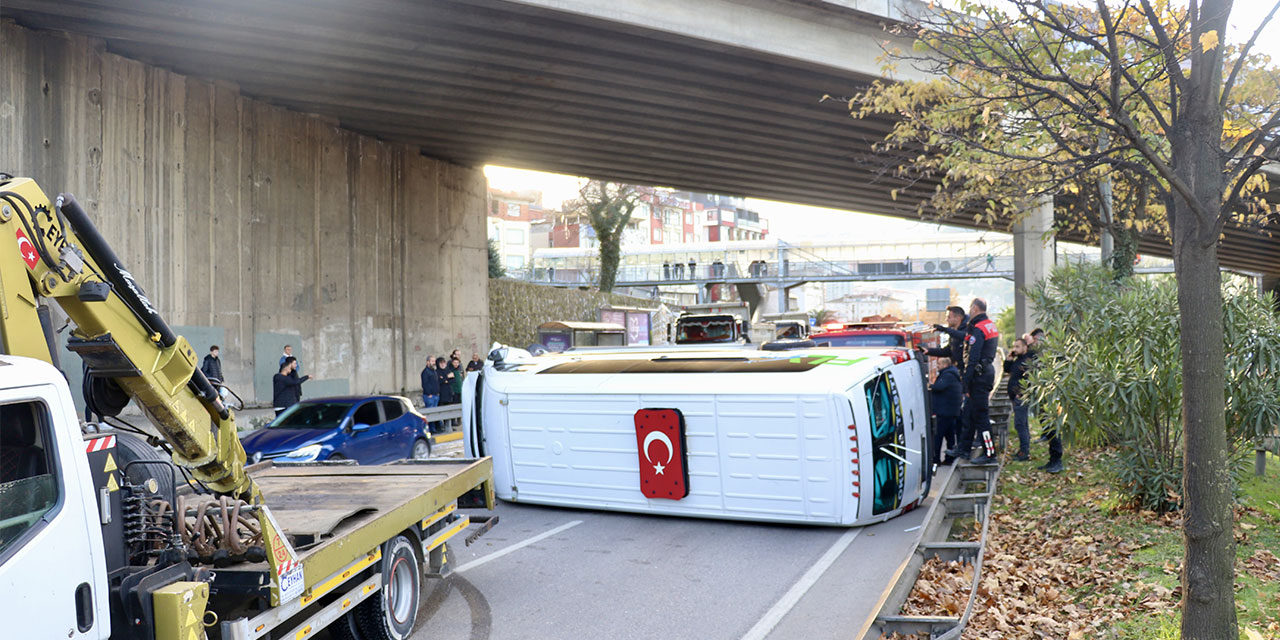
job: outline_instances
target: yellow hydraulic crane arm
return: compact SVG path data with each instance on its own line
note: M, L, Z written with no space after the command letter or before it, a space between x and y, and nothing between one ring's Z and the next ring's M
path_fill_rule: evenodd
M214 492L261 504L260 492L245 470L245 453L238 437L234 418L196 364L196 354L187 340L172 333L143 291L73 197L63 193L52 204L34 180L0 175L0 339L5 353L36 358L57 364L47 300L55 301L75 324L67 347L82 356L93 379L93 400L101 405L122 405L132 397L171 446L175 463L191 470L193 476Z

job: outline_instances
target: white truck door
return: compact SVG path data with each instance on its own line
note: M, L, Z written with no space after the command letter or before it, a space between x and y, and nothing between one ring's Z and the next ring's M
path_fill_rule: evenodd
M86 455L69 393L62 387L47 384L0 390L0 620L4 620L1 635L14 638L107 638L110 628L99 514L91 483Z

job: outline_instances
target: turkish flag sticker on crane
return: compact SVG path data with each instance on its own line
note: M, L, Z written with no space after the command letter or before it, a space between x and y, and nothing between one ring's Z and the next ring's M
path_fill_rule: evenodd
M20 256L29 268L35 268L39 261L39 256L32 243L22 229L17 229L16 235Z
M634 414L639 460L640 489L646 497L679 500L689 494L689 484L685 443L685 424L682 413L676 409L642 409Z

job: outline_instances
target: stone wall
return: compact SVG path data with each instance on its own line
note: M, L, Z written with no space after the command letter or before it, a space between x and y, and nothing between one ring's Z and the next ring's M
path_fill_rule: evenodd
M541 286L508 279L490 279L489 285L490 323L489 331L492 341L523 348L536 342L538 325L550 321L599 321L599 309L608 306L651 308L658 306L655 301L599 291Z
M3 21L0 36L0 170L37 179L50 198L67 191L78 198L171 325L186 333L201 356L214 339L221 345L227 380L242 396L268 401L281 346L289 341L312 380L303 388L306 395L416 389L423 356L452 349L481 350L489 343L485 229L486 180L481 170L423 157L416 148L387 143L346 130L331 121L273 106L242 95L236 87L183 76L107 52L101 41L62 33L33 31ZM77 379L79 362L66 353L63 367Z

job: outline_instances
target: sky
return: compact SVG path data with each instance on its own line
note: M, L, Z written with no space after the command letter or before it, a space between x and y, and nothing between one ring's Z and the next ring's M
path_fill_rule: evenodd
M1262 21L1275 3L1275 0L1236 0L1228 24L1229 28L1228 41L1234 43L1244 43ZM1280 61L1280 14L1277 14L1268 24L1254 46L1256 50L1268 54L1275 60Z

